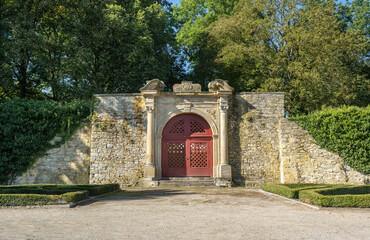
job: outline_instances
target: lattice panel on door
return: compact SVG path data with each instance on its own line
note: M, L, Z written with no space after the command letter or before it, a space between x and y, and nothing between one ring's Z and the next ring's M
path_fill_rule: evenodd
M185 156L186 158L185 151L185 144L184 142L180 142L178 143L167 143L167 157L168 167L173 168L185 168Z
M194 120L191 120L190 125L190 129L191 133L204 133L205 131L204 127L201 124Z
M168 132L171 133L184 133L185 129L185 122L182 120L181 120L177 122L172 126L170 131Z
M190 145L190 167L205 168L208 166L207 155L207 143L203 142L199 143L192 142Z

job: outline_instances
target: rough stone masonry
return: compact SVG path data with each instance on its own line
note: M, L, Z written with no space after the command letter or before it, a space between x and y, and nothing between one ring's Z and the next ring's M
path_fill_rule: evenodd
M284 118L284 93L235 93L231 95L232 89L225 81L217 80L210 83L209 92L202 92L199 86L190 82L175 85L174 92L163 92L163 83L159 80L151 80L140 94L105 94L95 95L97 101L91 126L82 128L65 144L59 148L50 150L47 155L39 159L29 171L17 179L16 183L24 184L29 183L119 183L123 186L134 185L149 176L151 180L161 177L161 136L164 125L174 116L185 113L197 114L202 117L211 125L214 140L213 157L214 165L213 178L227 178L229 174L227 166L230 166L230 180L239 185L258 185L265 182L284 183L329 183L362 184L369 182L369 176L357 172L345 164L339 156L319 147L308 133L295 123ZM150 116L152 122L153 134L149 138L152 154L148 157L148 122L149 110L154 114ZM221 134L222 122L221 118L227 116L226 137ZM227 140L226 159L222 159L222 138ZM146 170L148 163L153 169Z

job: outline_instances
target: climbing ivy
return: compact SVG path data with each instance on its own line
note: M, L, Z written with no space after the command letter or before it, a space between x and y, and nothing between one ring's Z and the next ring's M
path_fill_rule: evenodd
M361 173L370 174L370 105L365 108L344 106L338 109L326 108L309 115L291 118L290 119L298 123L303 128L307 130L321 147L338 154L343 158L345 163Z
M77 101L69 103L63 103L51 101L34 101L23 99L13 99L0 104L0 184L9 184L19 175L25 172L35 161L39 157L45 154L48 149L59 146L65 142L88 116L91 110L91 102ZM59 140L52 143L51 140L57 135Z

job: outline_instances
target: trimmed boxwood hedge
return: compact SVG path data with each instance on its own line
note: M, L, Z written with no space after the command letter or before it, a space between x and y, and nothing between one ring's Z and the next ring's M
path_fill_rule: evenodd
M72 203L80 201L89 197L90 196L95 196L111 192L119 189L119 184L90 185L86 184L69 185L47 184L36 184L32 185L12 185L0 186L0 206L16 206L39 205L43 205L60 204L64 201L68 203Z
M58 184L35 184L31 185L12 185L0 186L0 194L36 194L57 195L64 194L64 193L80 191L87 190L90 196L95 196L114 191L119 189L119 184L106 184L100 185L78 184L74 185Z
M319 184L303 183L300 183L296 184L263 184L261 185L261 189L265 191L281 195L289 198L293 198L298 199L299 197L299 193L301 190L312 189L322 188L326 188L334 186L335 185L325 184Z
M365 186L343 187L327 189L318 189L304 190L299 193L299 197L300 201L307 203L318 205L324 207L362 207L366 208L370 207L370 184Z
M39 205L48 205L59 204L61 203L59 195L51 195L29 194L0 194L0 206L18 206Z
M74 203L88 198L89 196L89 191L85 190L86 191L81 191L65 193L61 195L61 198L68 203Z

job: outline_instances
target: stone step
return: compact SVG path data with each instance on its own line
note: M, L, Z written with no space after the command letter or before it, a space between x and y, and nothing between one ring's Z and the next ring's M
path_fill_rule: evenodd
M190 186L199 187L207 187L216 186L214 179L210 177L171 177L167 178L163 178L158 181L158 185L161 187L192 187Z

